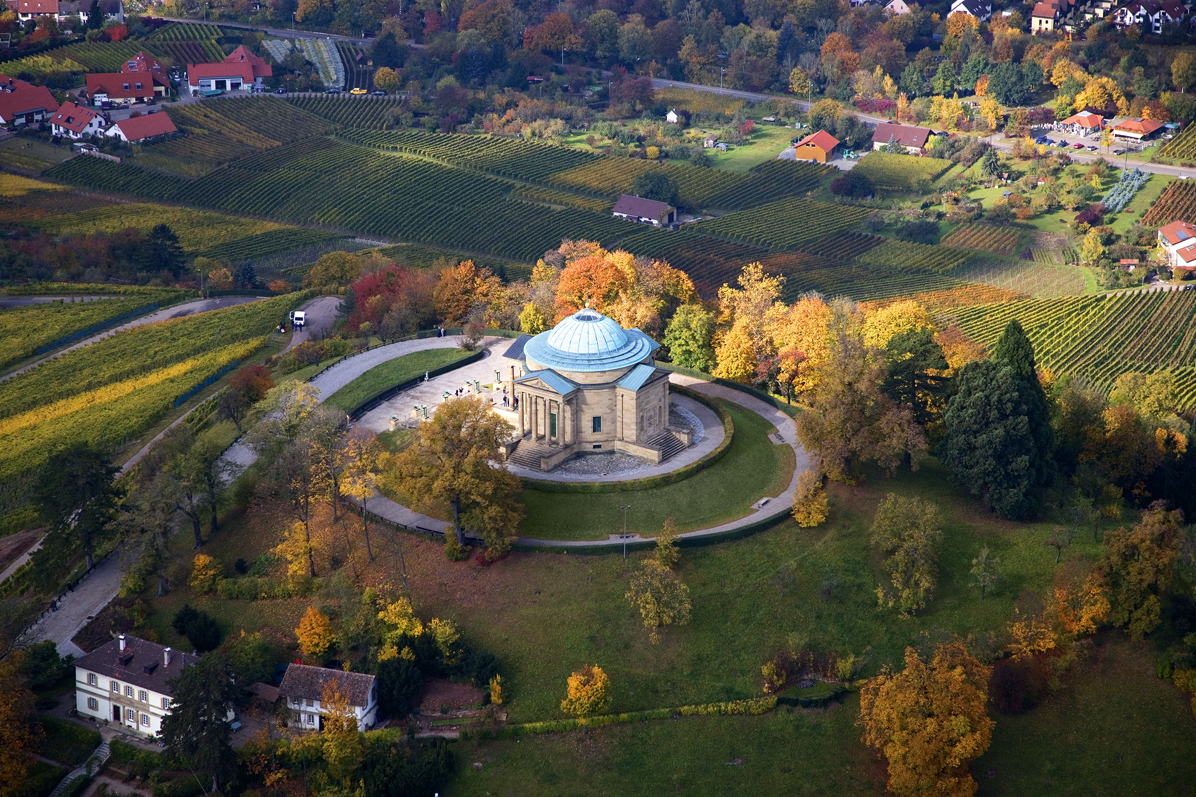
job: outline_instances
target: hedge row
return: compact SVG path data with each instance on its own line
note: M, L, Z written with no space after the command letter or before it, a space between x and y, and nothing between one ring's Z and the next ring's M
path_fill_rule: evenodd
M187 775L178 779L156 784L152 788L152 797L196 797L196 795L207 794L205 787L195 775Z
M316 577L307 577L295 579L282 579L270 577L257 577L247 576L233 579L226 578L218 580L216 584L217 593L226 600L250 600L277 599L308 596L319 590L323 579Z
M749 715L760 715L772 711L777 705L777 697L765 697L745 700L656 709L618 714L576 718L475 729L462 728L460 739L498 739L568 731L583 728L595 728L609 725L670 718L676 716Z
M697 392L679 385L670 385L670 390L685 396L706 406L718 415L723 424L724 438L718 446L695 462L671 472L640 479L606 482L566 482L523 478L524 486L544 492L567 493L603 493L648 490L679 482L714 464L723 457L733 441L734 425L729 413L716 402Z

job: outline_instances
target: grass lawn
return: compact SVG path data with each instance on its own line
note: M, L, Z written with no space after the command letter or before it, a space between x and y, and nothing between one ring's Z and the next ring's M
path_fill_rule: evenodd
M32 763L26 777L25 782L20 789L14 792L15 797L46 797L51 794L63 777L68 774L68 769L38 760Z
M724 153L717 153L714 157L715 168L735 172L747 172L752 168L764 162L775 159L782 151L788 147L791 140L800 132L792 128L767 124L759 124L752 133L750 142L742 145L732 146Z
M18 136L0 142L0 162L7 163L21 168L39 171L66 160L73 156L69 146L57 147L39 140Z
M826 710L781 709L760 717L696 717L606 727L594 730L489 742L464 742L454 746L460 762L448 793L479 795L673 795L855 795L883 793L883 769L875 766L854 725L859 699L852 695L845 703Z
M459 360L471 354L459 349L432 349L412 353L381 364L369 370L328 397L325 403L350 413L374 396L388 388L410 380L430 370Z
M788 486L795 464L790 446L773 444L766 437L775 428L757 414L729 402L720 402L731 415L735 428L732 445L719 462L681 482L649 490L591 494L550 492L531 489L524 489L523 500L527 514L521 529L522 535L535 538L568 540L603 539L621 530L622 517L619 507L626 504L634 508L628 512L628 530L647 536L655 535L668 517L673 517L682 531L715 525L749 514L752 504L764 495L776 496Z
M1122 234L1135 222L1140 220L1142 216L1154 203L1169 184L1177 178L1169 175L1153 174L1148 179L1145 185L1134 197L1122 212L1116 215L1111 225L1115 233Z
M58 718L42 716L40 720L45 734L40 755L71 767L79 766L86 761L103 740L99 732L79 724Z
M1029 713L1015 716L997 716L991 749L973 767L982 795L1051 795L1055 797L1089 797L1093 795L1190 795L1196 780L1196 725L1186 696L1168 682L1154 678L1152 648L1132 645L1119 633L1113 633L1065 678L1065 688Z

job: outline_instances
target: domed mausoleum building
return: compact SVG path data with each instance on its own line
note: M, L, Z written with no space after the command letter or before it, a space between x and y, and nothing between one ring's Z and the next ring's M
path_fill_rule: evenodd
M621 451L657 464L690 444L690 431L669 428L669 372L655 367L654 354L661 345L637 329L626 330L609 317L586 307L562 321L552 329L530 338L521 338L505 353L507 358L521 361L523 375L514 380L514 394L518 402L518 457L511 458L520 463L538 462L540 470L548 471L575 454Z

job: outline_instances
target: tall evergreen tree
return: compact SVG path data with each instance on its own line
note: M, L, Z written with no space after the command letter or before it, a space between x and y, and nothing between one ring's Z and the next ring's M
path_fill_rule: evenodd
M50 528L50 536L42 550L51 556L61 556L64 551L74 551L81 547L89 569L94 565L93 557L96 544L110 533L121 490L113 483L118 471L104 452L81 442L53 453L46 462L34 487L34 496L40 507L43 519Z
M886 346L886 357L888 372L881 389L899 405L912 407L917 424L925 428L938 418L945 403L949 380L940 373L949 368L940 344L935 340L931 330L923 328L904 332L893 337Z
M958 377L958 391L948 404L943 416L945 432L941 445L941 458L956 480L973 494L979 496L1001 517L1015 519L1023 517L1029 512L1035 471L1034 462L1038 454L1031 427L1025 394L1026 386L1009 366L994 360L968 362Z
M185 762L194 770L212 776L212 791L220 790L220 777L224 774L226 787L235 779L236 756L231 746L231 728L228 718L236 693L232 671L225 658L216 653L201 658L195 665L186 668L171 682L172 694L170 713L163 718L161 733L171 758Z
M1055 476L1054 451L1054 434L1050 417L1051 413L1050 404L1038 378L1033 346L1019 322L1014 318L1006 326L993 351L993 359L1009 366L1025 388L1022 394L1026 407L1030 433L1035 443L1035 452L1032 459L1036 484L1043 487L1049 486Z

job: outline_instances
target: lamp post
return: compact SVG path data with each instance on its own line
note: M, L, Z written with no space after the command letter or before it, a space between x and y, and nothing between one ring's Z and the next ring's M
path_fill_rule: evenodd
M623 541L623 558L627 559L627 510L632 507L628 505L626 506L619 506L623 514L623 531L622 535Z

